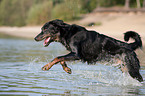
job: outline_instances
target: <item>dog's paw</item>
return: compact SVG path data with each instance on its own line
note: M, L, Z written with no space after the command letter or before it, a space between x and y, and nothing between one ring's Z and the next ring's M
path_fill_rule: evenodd
M66 67L63 69L69 74L71 74L72 73L70 68Z
M42 70L45 71L50 69L48 65L46 65L42 67Z

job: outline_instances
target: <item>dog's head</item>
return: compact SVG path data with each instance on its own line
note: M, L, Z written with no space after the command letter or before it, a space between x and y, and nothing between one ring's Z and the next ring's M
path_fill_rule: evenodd
M34 38L36 41L40 41L44 39L45 39L43 45L46 47L52 42L56 41L57 43L60 39L60 27L66 26L65 25L65 23L61 20L60 20L56 19L58 20L53 20L49 22L46 23L46 25L45 23L41 29L41 33L40 33Z

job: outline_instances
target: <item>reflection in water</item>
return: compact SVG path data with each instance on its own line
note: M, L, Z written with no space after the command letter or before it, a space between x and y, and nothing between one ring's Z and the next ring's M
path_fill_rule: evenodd
M62 45L58 43L53 43L48 47L47 48L43 47L43 43L41 42L39 43L32 40L7 39L0 39L0 92L0 96L4 95L6 96L11 95L28 96L26 95L33 96L39 96L62 95L66 96L77 95L93 96L100 95L145 95L145 85L144 83L142 84L128 76L129 75L124 74L118 69L114 67L97 63L96 65L89 65L82 63L78 61L74 62L67 62L69 67L73 70L71 75L64 72L60 64L53 66L52 70L46 71L42 71L41 68L42 66L51 61L54 57L62 55L68 53ZM141 73L145 78L145 67L142 67Z

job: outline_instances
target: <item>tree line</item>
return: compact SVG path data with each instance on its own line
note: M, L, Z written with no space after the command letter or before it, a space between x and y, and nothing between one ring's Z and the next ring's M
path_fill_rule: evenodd
M0 0L0 26L16 26L35 25L40 25L52 19L57 19L55 18L66 20L64 21L69 21L79 19L80 15L92 12L95 8L104 7L109 7L116 6L128 8L145 8L145 0Z

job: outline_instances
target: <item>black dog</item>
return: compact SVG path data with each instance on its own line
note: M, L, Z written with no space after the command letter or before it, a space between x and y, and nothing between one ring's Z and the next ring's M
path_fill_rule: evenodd
M136 49L140 47L142 47L142 42L140 37L136 32L130 31L126 32L124 38L126 42L127 40L128 42L129 38L133 38L136 41L134 42L129 44L112 38L96 32L87 30L83 27L76 25L70 25L65 23L61 20L54 20L45 24L42 28L42 29L41 33L36 36L35 39L36 41L40 41L44 39L44 45L45 47L49 45L52 42L59 42L63 44L70 53L66 55L58 57L53 60L49 63L42 67L42 70L49 70L53 65L58 63L60 62L63 68L67 73L71 74L71 69L67 67L65 61L82 60L83 62L94 63L101 60L109 60L114 57L121 56L120 61L122 61L121 68L123 72L127 72L131 75L130 76L136 79L141 82L143 79L139 72L140 67L138 58L137 57L134 51Z

